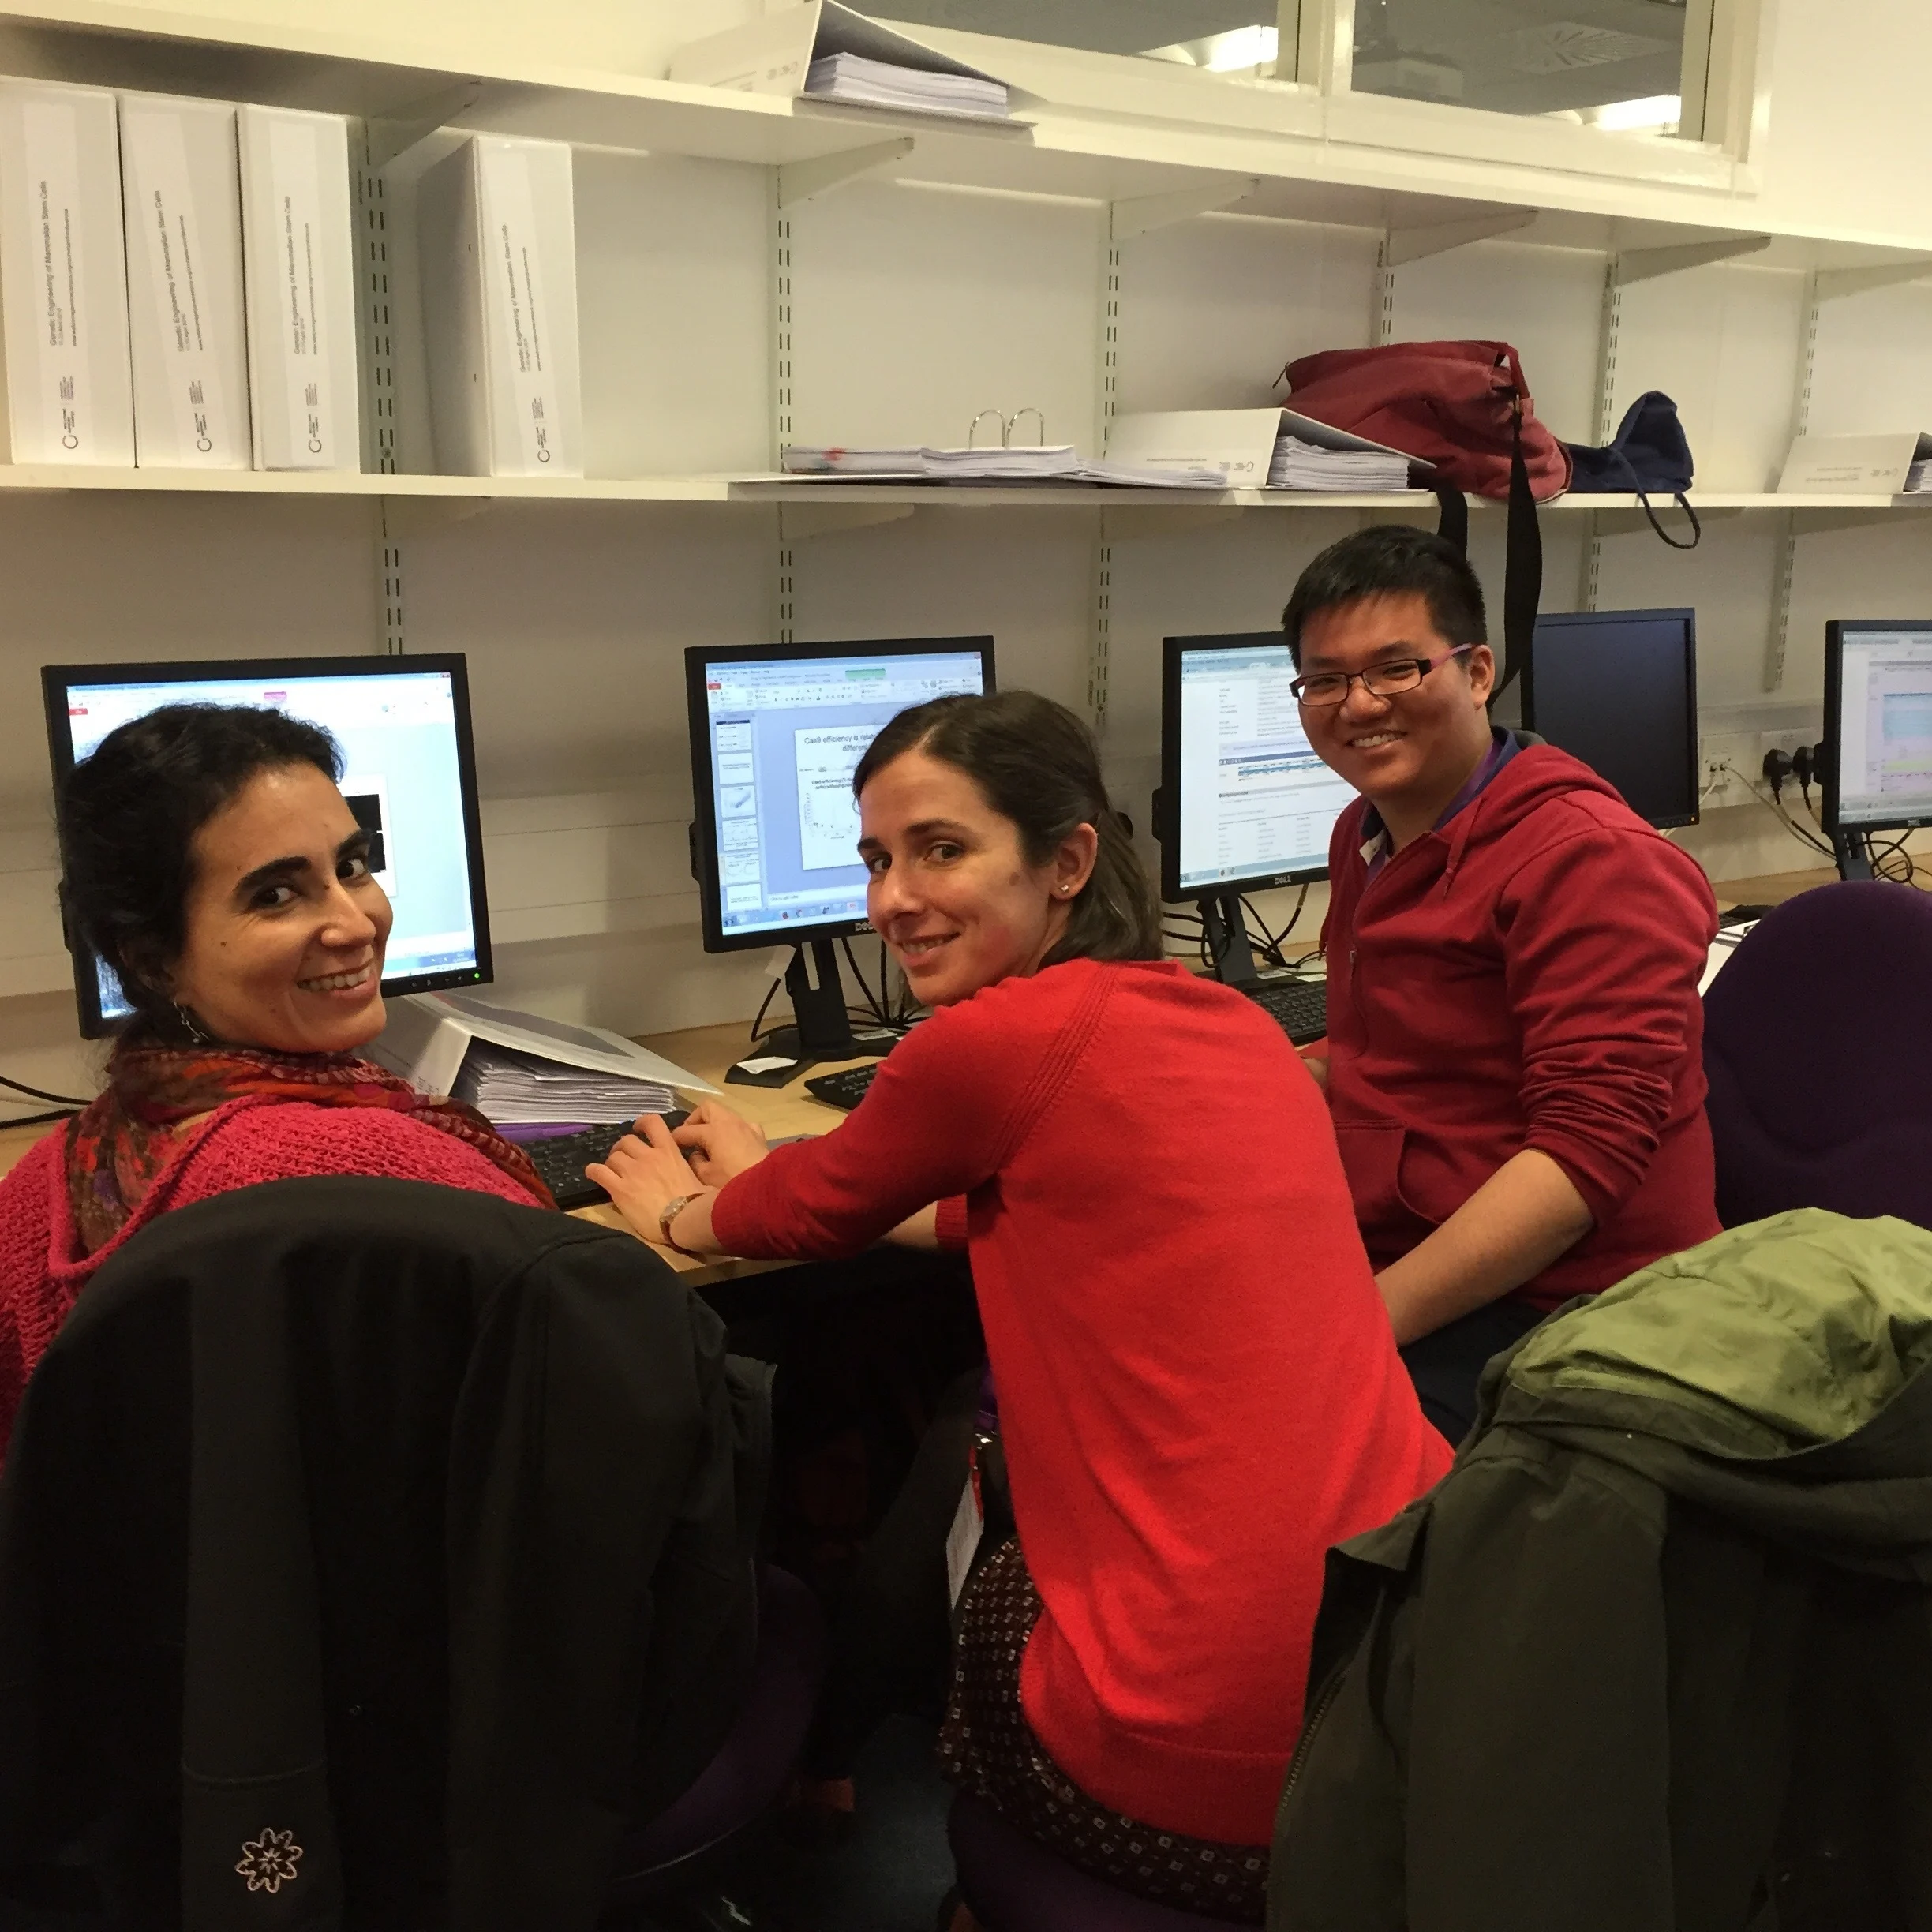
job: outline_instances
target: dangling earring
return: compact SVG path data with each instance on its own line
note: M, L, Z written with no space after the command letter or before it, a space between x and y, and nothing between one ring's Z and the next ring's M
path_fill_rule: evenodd
M191 1043L200 1046L213 1044L212 1036L206 1032L192 1011L177 1001L173 1009L178 1024L187 1035Z

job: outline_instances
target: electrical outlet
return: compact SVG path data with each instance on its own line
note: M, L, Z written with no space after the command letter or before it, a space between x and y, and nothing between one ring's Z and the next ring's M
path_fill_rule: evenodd
M1700 738L1700 781L1702 807L1706 810L1751 803L1755 796L1750 781L1761 772L1763 753L1757 733L1706 733Z

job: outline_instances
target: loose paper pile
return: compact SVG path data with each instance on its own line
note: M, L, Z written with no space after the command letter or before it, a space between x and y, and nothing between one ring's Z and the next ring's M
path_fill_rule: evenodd
M574 1067L478 1039L470 1044L453 1087L454 1096L477 1108L494 1125L627 1124L643 1113L667 1113L676 1103L669 1087Z
M1402 455L1377 451L1326 449L1286 432L1275 440L1268 478L1268 488L1352 492L1398 491L1409 489L1409 461Z
M1921 493L1932 488L1932 459L1914 460L1909 467L1904 488L1904 493Z
M1219 470L1196 466L1157 469L1131 464L1084 462L1072 446L1024 446L1015 447L856 449L788 445L782 453L783 467L791 475L868 480L947 483L1079 482L1140 487L1223 489L1226 480Z
M1009 89L1002 81L959 74L927 71L838 51L811 62L804 92L809 96L862 105L964 118L1006 119L1009 113Z

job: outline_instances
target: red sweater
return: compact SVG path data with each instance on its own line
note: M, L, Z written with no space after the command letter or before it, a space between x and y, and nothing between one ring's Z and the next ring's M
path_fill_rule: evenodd
M927 1204L961 1193L1021 1541L1045 1608L1021 1667L1022 1705L1053 1758L1091 1796L1153 1826L1227 1842L1264 1844L1297 1728L1326 1548L1392 1516L1447 1469L1450 1451L1421 1417L1363 1252L1320 1095L1277 1027L1248 1001L1178 964L1073 961L996 985L927 1020L886 1061L863 1105L831 1134L782 1148L724 1187L713 1210L720 1241L743 1255L829 1258L856 1253Z
M1589 1206L1595 1229L1517 1294L1543 1309L1610 1286L1635 1270L1719 1233L1702 1054L1701 976L1717 922L1713 892L1697 863L1632 814L1612 788L1567 753L1540 744L1519 751L1463 811L1394 855L1366 885L1360 801L1342 814L1331 841L1331 906L1324 930L1329 977L1327 1091L1363 1236L1378 1269L1413 1249L1517 1151L1535 1147L1559 1163Z
M90 1256L83 1252L73 1224L65 1167L66 1131L55 1131L36 1144L0 1181L0 1463L28 1379L95 1268L159 1214L224 1192L270 1181L328 1174L394 1178L462 1187L530 1206L531 1196L487 1156L452 1136L399 1113L375 1108L332 1106L262 1097L235 1100L216 1110L194 1131L114 1240Z

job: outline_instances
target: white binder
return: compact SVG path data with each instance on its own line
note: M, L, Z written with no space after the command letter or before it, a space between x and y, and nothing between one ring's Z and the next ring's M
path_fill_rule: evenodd
M235 109L230 105L168 96L122 94L119 100L137 462L141 466L249 470L253 462L245 345Z
M346 123L340 116L245 105L237 110L253 462L264 470L356 470L361 467L354 236Z
M581 477L583 467L571 154L562 143L476 134L424 174L418 189L417 225L433 445L439 471L455 474Z
M102 90L6 79L0 81L0 343L4 344L7 461L131 467L134 451L118 139L114 95Z

